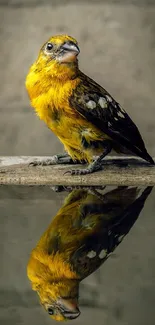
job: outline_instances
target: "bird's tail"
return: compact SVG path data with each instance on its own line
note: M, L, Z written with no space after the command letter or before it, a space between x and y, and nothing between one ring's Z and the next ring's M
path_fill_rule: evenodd
M117 148L115 148L116 152L121 152L125 154L129 154L132 155L133 153L138 156L140 157L151 164L154 165L155 163L153 159L148 153L144 145L142 149L140 149L136 146L132 147L131 146L129 142L127 147L127 144L125 149L125 147L121 147L120 151L117 151ZM129 149L126 149L127 148Z
M138 155L142 158L147 161L151 164L154 165L155 163L152 157L148 154L147 150L146 150L142 152L138 150Z

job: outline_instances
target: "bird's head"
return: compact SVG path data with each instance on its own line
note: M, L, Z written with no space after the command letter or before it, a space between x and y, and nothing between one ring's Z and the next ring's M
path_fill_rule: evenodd
M75 280L66 280L61 282L45 283L40 286L37 291L40 298L41 305L42 305L50 316L55 320L59 321L72 320L76 318L80 315L80 312L78 306L78 298L79 282Z
M37 58L36 64L37 64L39 68L44 69L44 72L51 74L51 76L61 77L66 72L70 71L71 72L77 70L78 65L78 61L77 57L80 51L76 40L70 36L66 35L58 35L50 38L42 47L39 53L38 60Z

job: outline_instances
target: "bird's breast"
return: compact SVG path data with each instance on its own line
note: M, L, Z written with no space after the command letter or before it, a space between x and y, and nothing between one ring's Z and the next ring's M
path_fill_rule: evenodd
M83 159L90 162L90 157L87 156L92 156L92 153L102 151L101 147L103 139L107 137L98 129L94 125L88 121L78 112L70 104L70 98L72 94L73 90L77 86L78 80L71 80L62 84L58 83L48 83L42 82L42 88L40 88L40 92L31 92L31 103L40 119L44 121L47 125L49 129L51 129L64 145L66 150L70 154L73 159ZM39 87L37 83L33 87Z

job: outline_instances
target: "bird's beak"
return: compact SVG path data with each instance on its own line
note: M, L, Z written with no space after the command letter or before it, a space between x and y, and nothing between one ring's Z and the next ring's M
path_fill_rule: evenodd
M80 311L78 307L78 302L76 298L70 299L60 298L58 302L61 309L61 311L65 319L73 319L77 318L80 314Z
M59 62L66 63L72 62L77 60L77 57L80 52L80 50L77 44L73 43L69 44L71 43L65 43L61 46L60 51Z
M71 43L64 43L61 47L61 49L65 51L66 52L74 52L77 56L80 52L80 50L77 44L73 43L69 44Z

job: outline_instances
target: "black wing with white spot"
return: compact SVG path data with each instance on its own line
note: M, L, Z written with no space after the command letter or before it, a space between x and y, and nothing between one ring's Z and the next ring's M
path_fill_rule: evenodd
M80 246L72 255L70 261L74 271L77 273L81 280L86 277L90 275L93 272L107 259L109 254L108 249L108 233L105 232L104 236L102 233L93 234L84 239Z
M81 82L74 91L70 99L70 105L88 120L110 137L113 141L122 146L151 163L155 163L147 152L143 141L138 129L126 112L120 106L110 95L106 90L96 83L91 79L81 73L80 76Z
M105 201L103 205L99 206L99 212L102 208L101 218L99 218L99 226L97 231L93 230L91 234L85 238L84 238L77 250L74 251L70 259L72 267L80 277L82 279L84 278L96 270L100 265L104 263L109 256L118 246L129 232L134 224L138 218L147 198L150 194L153 187L146 187L142 192L136 188L118 187L117 189L113 190L108 193L104 195ZM129 204L127 207L127 199Z

